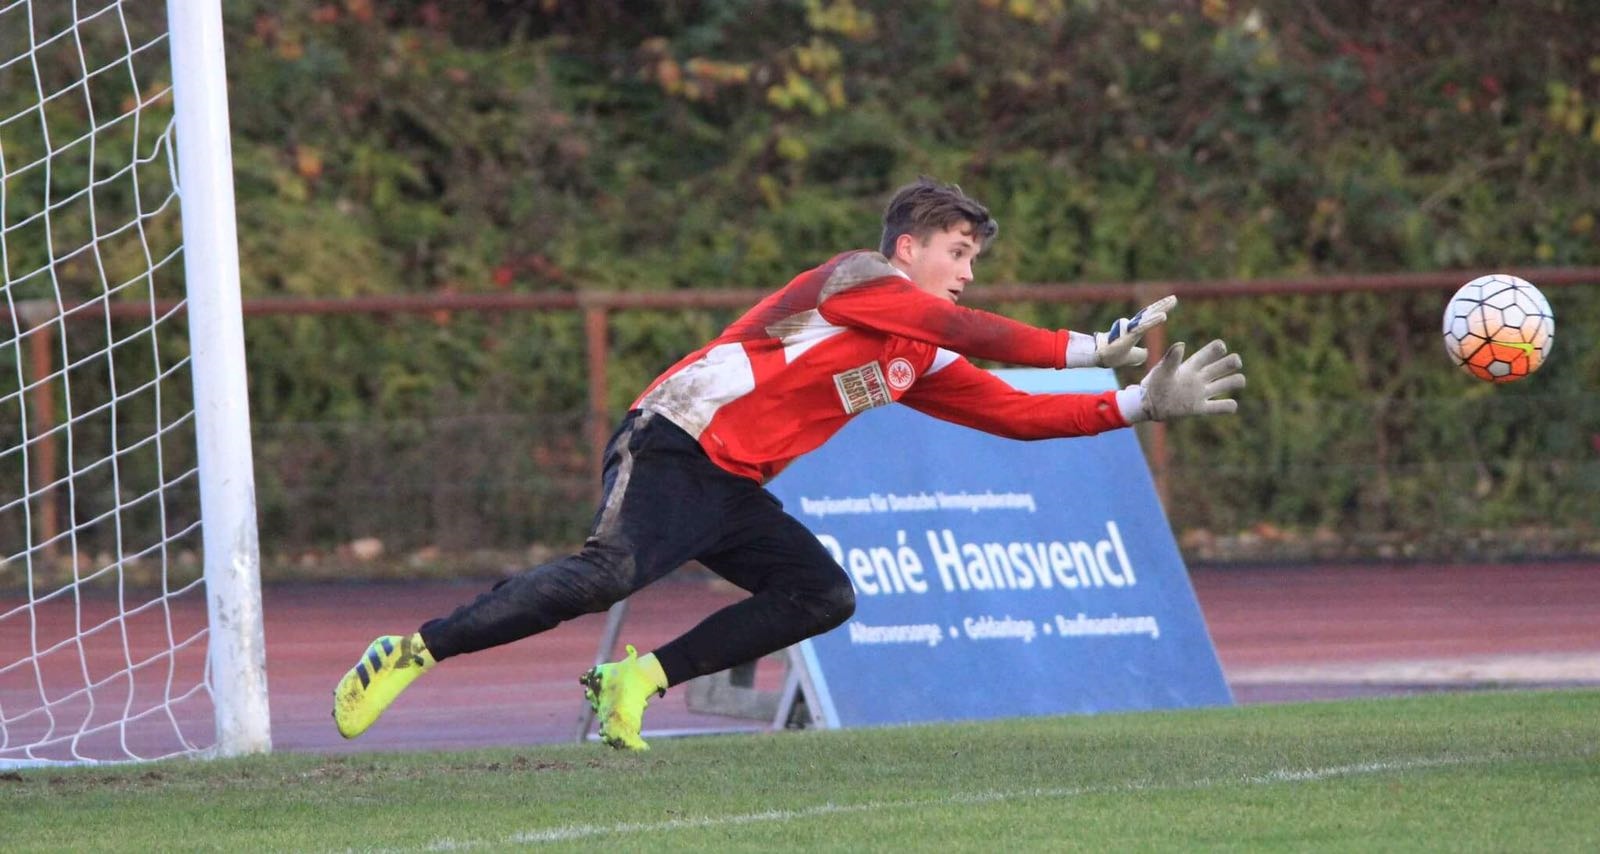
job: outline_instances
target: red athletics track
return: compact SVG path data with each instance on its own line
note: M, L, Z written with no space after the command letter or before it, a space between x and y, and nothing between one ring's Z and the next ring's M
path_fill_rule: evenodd
M1521 686L1600 685L1600 563L1451 567L1369 567L1195 570L1191 578L1236 701L1250 703L1403 693L1478 685ZM420 681L362 739L346 742L336 734L329 715L332 687L375 635L412 631L424 619L442 615L488 587L488 581L457 584L376 583L269 586L264 592L273 746L280 751L328 753L546 744L573 740L583 704L576 677L591 665L605 616L594 614L528 640L449 661ZM678 574L635 596L622 638L647 651L742 594L702 574ZM744 722L689 712L681 688L656 701L647 714L647 731L752 726ZM72 608L37 608L36 638L71 637ZM0 681L0 706L13 715L29 702L8 702L7 690L31 691L31 673L18 670ZM195 629L205 623L198 595L173 604L174 624ZM197 739L210 741L203 698L179 710ZM758 672L758 685L775 688L782 666L770 660ZM123 706L114 680L99 706L107 714ZM41 724L37 716L18 723L11 735L22 739ZM47 680L82 683L75 663ZM91 601L84 611L114 611L114 602ZM145 636L155 635L143 616L129 622ZM194 685L198 670L180 675L179 684ZM87 646L98 660L103 633ZM6 648L17 649L27 638L8 636ZM191 670L204 658L188 654Z
M1191 577L1236 701L1248 703L1411 692L1475 684L1545 686L1582 684L1600 687L1600 564L1446 567L1368 567L1195 570ZM338 738L329 719L330 689L374 635L410 630L424 619L444 613L488 586L480 585L349 585L267 589L265 601L274 745L277 750L332 752L550 743L573 740L582 703L577 676L591 665L604 618L592 615L526 641L452 660L416 683L371 731L352 743ZM622 638L644 650L663 642L738 595L736 591L686 575L648 588L633 599ZM680 690L674 690L647 712L647 729L726 727L739 722L689 713ZM763 667L761 684L774 681Z

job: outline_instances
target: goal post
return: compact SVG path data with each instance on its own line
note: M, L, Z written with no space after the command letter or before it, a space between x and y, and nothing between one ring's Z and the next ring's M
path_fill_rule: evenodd
M271 746L255 500L220 0L49 2L45 0L0 0L0 766L136 761L182 756L230 756L269 751Z
M168 11L175 98L175 118L195 414L209 634L208 668L215 707L218 753L225 755L268 751L270 741L252 451L248 405L221 9L221 0L170 0Z

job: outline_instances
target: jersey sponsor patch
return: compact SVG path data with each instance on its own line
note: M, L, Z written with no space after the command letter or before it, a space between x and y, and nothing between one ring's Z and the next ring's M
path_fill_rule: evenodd
M896 391L904 391L912 385L916 378L915 369L907 359L897 357L889 362L886 376L889 386Z
M832 375L845 413L854 414L874 407L886 405L892 402L883 369L876 360L866 364Z

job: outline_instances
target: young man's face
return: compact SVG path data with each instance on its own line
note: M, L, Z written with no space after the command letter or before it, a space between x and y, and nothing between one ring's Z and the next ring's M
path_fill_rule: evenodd
M953 303L958 301L964 289L973 279L973 264L983 247L980 239L972 235L972 225L962 222L944 231L932 233L925 242L909 234L899 236L895 245L895 256L889 260L899 269L907 274L920 290Z

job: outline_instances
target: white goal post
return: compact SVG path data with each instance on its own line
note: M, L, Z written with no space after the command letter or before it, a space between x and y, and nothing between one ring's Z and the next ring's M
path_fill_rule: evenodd
M0 523L0 767L156 759L184 755L226 756L269 751L271 743L220 0L0 0Z

